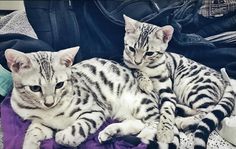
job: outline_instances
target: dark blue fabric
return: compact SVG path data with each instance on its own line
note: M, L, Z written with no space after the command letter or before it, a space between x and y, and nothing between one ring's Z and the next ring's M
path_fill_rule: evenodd
M5 50L9 48L11 48L19 51L26 52L35 52L40 50L43 51L53 51L52 47L50 46L46 43L40 40L32 38L28 36L20 34L8 33L10 34L0 34L0 63L4 68L8 69L6 61L4 54Z
M29 20L32 26L35 30L40 39L50 44L54 49L58 50L67 47L75 46L79 44L81 48L75 59L76 62L93 57L100 57L113 60L122 63L124 27L123 13L133 18L138 20L155 24L161 26L169 24L173 26L175 30L173 37L169 45L168 51L178 53L218 70L222 67L225 67L233 62L236 62L236 54L235 47L226 45L220 46L216 45L202 38L213 34L235 29L235 14L231 14L224 18L212 19L204 19L196 13L202 4L202 0L191 0L187 1L183 0L173 0L169 1L159 0L144 0L122 1L117 1L113 2L109 0L78 0L65 0L55 1L51 0L43 1L31 1L25 0L26 11ZM234 72L236 68L228 67ZM236 78L234 74L232 77Z

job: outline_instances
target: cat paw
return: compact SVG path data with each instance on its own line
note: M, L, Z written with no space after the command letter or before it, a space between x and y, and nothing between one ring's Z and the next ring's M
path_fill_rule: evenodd
M116 127L116 124L112 124L108 126L103 130L99 133L98 138L99 142L102 143L111 139L114 135L118 135L119 131L120 131L118 127Z
M147 93L148 93L152 92L154 88L151 80L147 77L142 76L142 77L138 79L139 87L140 89Z
M38 142L34 142L27 140L29 141L25 141L23 144L23 145L22 149L40 149L40 143Z
M101 131L98 136L98 139L101 144L106 141L111 139L111 136L105 132L103 131Z
M56 133L55 137L55 141L59 144L67 146L74 147L78 146L81 142L79 139L74 137L71 133L71 131L69 131L66 129L61 131L60 131Z
M173 126L168 125L168 127L166 127L163 123L159 123L157 130L157 138L158 142L166 143L170 143L172 142L174 137L174 133Z
M143 143L148 144L150 143L150 141L154 140L156 134L156 130L154 130L149 128L145 128L137 135L138 139L139 137Z

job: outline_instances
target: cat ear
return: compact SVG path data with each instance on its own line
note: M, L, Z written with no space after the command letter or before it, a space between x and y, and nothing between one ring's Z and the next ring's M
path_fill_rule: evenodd
M68 49L60 50L58 54L59 54L60 59L60 63L63 65L65 65L67 67L71 66L73 63L75 57L79 49L79 46L75 47L69 48Z
M168 25L162 27L163 35L163 41L166 43L170 41L172 37L174 30L174 28L172 26Z
M134 33L137 27L136 26L137 21L133 19L132 19L129 17L125 15L123 15L125 22L125 29L126 33Z
M31 64L31 62L29 58L25 53L12 49L8 49L5 51L5 55L9 69L13 72L19 72L20 69L25 69L30 68Z

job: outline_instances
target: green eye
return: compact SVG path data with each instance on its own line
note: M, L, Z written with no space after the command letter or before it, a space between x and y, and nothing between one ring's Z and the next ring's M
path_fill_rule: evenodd
M134 48L129 46L129 50L132 52L135 52L135 49Z
M145 55L148 56L152 56L156 53L154 52L146 52Z
M32 86L29 86L30 90L34 92L41 92L41 87L36 85Z
M65 82L59 82L58 84L57 82L55 89L59 89L63 87L64 83Z

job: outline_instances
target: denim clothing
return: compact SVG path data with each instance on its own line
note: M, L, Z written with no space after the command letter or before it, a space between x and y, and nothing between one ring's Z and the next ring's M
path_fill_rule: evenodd
M56 1L51 0L42 2L34 1L25 1L26 12L30 23L35 30L39 38L53 46L56 50L79 43L80 47L79 53L75 60L75 62L93 57L100 57L114 60L118 62L122 62L122 57L124 45L123 41L124 33L124 26L123 13L135 19L161 26L168 24L174 26L174 32L173 37L169 45L168 51L178 53L218 70L226 65L236 61L236 52L234 47L230 47L220 48L204 38L209 36L213 33L220 31L224 31L228 28L233 28L235 14L227 15L228 20L224 21L224 18L210 19L205 19L198 14L198 11L202 4L202 0L173 0L169 1L159 0L122 1L98 0L71 0L71 3L68 4L61 0ZM71 14L72 19L64 20L65 16L61 14ZM216 27L221 24L220 30ZM204 27L204 24L211 24L208 26ZM136 9L140 11L131 11ZM63 25L64 22L68 25ZM76 35L80 38L75 38ZM68 28L70 31L66 32ZM74 30L73 34L70 32ZM58 34L60 36L53 36Z
M212 22L207 24L206 23L201 25L201 26L205 26L201 28L195 33L203 37L207 37L218 34L229 31L235 31L236 29L236 14L234 13L235 14L230 14L227 16L215 19L209 22ZM212 19L208 19L210 20Z

